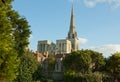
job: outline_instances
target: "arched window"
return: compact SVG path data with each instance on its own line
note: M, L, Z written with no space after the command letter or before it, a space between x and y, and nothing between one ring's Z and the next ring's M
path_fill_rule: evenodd
M72 38L74 38L74 34L72 34Z

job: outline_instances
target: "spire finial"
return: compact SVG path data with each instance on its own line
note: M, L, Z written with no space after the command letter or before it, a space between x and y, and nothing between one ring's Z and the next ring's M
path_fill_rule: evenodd
M74 4L72 2L72 15L74 15Z

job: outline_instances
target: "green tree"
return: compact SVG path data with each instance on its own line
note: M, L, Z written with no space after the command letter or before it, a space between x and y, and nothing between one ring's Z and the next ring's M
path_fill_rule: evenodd
M106 70L109 74L110 72L110 74L114 79L114 81L119 80L120 80L120 53L115 53L107 59L106 64Z
M6 77L4 73L9 74L9 77L7 78L11 78L10 75L13 77L12 80L16 77L15 76L12 72L13 71L11 68L10 70L11 66L14 70L16 73L16 69L18 65L19 65L19 68L17 69L21 69L20 66L21 65L23 57L27 57L25 52L26 52L26 48L28 47L29 41L29 37L31 33L29 28L30 26L28 24L27 20L23 17L20 16L16 11L12 9L12 7L11 2L14 0L1 0L0 3L0 35L1 33L0 38L0 65L1 69L0 70L0 78L7 77L7 74ZM17 62L18 61L17 58L20 59L20 65ZM5 69L6 64L5 64L6 62L8 67L9 65L9 67ZM9 69L7 72L6 69L7 69L10 68ZM19 70L19 74L20 72L22 70ZM11 71L11 72L10 74L9 71ZM9 64L8 62L9 59ZM12 58L13 57L15 58ZM13 66L14 65L16 66Z
M19 59L17 57L18 53L17 55L17 52L14 47L15 47L14 40L13 41L12 27L11 23L7 17L7 12L8 14L10 7L11 9L11 1L13 0L8 0L10 1L6 1L6 5L4 5L0 0L0 80L5 81L9 81L7 80L11 81L16 78L17 68L19 63Z
M42 76L42 69L40 64L39 63L37 70L34 72L32 76L34 82L35 81L42 81L40 80L45 77Z
M23 55L24 54L27 47L28 47L30 34L31 34L30 27L28 24L27 20L23 17L20 17L18 13L16 11L12 10L11 10L7 13L7 17L8 17L10 22L11 22L13 30L13 35L14 41L16 45L15 44L15 49L18 51L19 57Z
M48 63L48 70L49 72L54 71L55 67L55 63L56 61L54 55L50 54L52 55L48 55L50 56L44 61Z
M105 63L105 59L102 54L102 53L97 52L92 50L85 50L91 57L92 61L91 66L93 72L98 71L103 71L104 69Z
M26 54L22 56L20 60L21 60L18 71L19 71L19 74L16 80L14 81L21 82L32 82L34 78L33 77L34 72L35 73L39 66L40 65L37 60L35 56L29 51L27 52L26 53Z
M79 72L84 73L89 72L90 69L91 59L90 55L85 51L83 50L79 50L81 51L76 51L71 53L67 55L63 61L63 63L65 67L66 70L72 70L76 72Z
M64 74L65 78L65 82L74 82L72 81L79 82L101 82L102 80L102 73L100 73L100 71L104 70L102 68L105 64L104 58L101 53L95 51L89 50L80 50L78 51L73 52L69 54L67 54L67 55L63 61L65 69L65 73ZM98 72L96 72L97 70Z

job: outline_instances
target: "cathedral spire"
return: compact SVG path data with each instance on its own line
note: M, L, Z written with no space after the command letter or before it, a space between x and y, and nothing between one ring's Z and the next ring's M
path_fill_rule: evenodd
M72 6L71 18L70 26L70 30L74 32L75 31L75 27L74 14L74 10Z
M75 51L79 49L79 40L77 35L75 23L74 16L74 9L72 5L71 17L70 24L70 29L69 30L67 39L70 41L71 41L71 51Z
M70 27L68 35L68 39L75 38L77 38L77 34L76 29L74 17L74 9L72 5L71 18L70 23Z

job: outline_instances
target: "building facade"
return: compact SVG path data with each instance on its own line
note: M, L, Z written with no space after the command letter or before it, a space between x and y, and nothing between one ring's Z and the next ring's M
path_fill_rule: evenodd
M46 40L41 40L43 41L38 41L38 44L37 51L44 54L46 52L51 53L55 53L56 47L56 46L53 42Z
M70 25L70 27L67 38L66 39L62 39L56 40L56 44L47 40L39 41L38 42L37 51L41 53L43 53L48 52L49 54L52 53L58 54L62 54L71 53L69 52L79 50L79 40L77 35L75 22L74 19L74 10L72 6L71 16Z
M66 39L60 39L62 40L57 40L56 43L56 50L57 54L59 54L70 53L71 51L71 41L70 41Z

